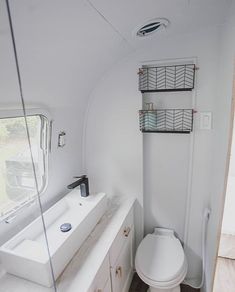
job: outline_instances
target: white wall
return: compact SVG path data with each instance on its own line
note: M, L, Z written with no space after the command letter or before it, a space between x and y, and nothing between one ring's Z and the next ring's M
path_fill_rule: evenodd
M224 198L226 183L225 177L226 171L226 161L229 143L232 93L232 86L234 70L235 38L234 39L235 31L235 4L233 0L233 4L230 10L230 14L227 19L227 24L226 24L220 28L221 32L221 37L219 49L220 49L219 72L217 82L217 92L214 107L214 129L213 134L212 173L211 191L210 202L212 212L209 227L207 249L208 253L207 278L207 291L210 291L213 284L213 279L216 259L219 242L224 202Z
M136 73L142 61L197 57L199 68L197 84L197 100L196 109L200 111L214 111L214 131L199 131L196 115L193 169L191 209L189 209L188 234L186 238L187 255L189 259L189 277L200 277L200 237L202 213L205 206L210 205L212 209L212 218L209 226L207 283L209 291L216 252L215 244L221 212L223 183L227 147L229 111L231 98L231 79L234 42L234 31L231 27L199 31L193 34L179 36L172 34L170 38L159 37L152 42L148 40L148 47L143 43L134 46L143 48L128 56L132 50L124 38L84 1L71 0L66 6L63 0L47 1L12 0L11 3L26 102L27 107L31 105L38 105L49 110L54 120L53 141L53 149L50 159L49 187L42 198L46 206L52 203L66 193L66 185L71 182L71 176L87 171L91 179L91 188L96 191L105 191L110 195L135 195L138 199L136 218L139 226L137 241L141 236L142 231L143 181L143 152L142 135L138 129L138 111L142 105L141 94L137 91L138 81ZM0 0L0 47L0 106L10 105L19 106L18 89L8 25L5 10L5 2ZM173 199L181 198L182 203L168 205L169 197L163 197L161 191L165 183L169 185L169 178L163 177L158 195L154 192L144 193L144 200L160 204L161 217L154 214L154 218L147 223L146 230L151 229L155 222L176 229L181 238L184 232L185 203L186 195L185 186L178 184ZM183 184L186 175L187 155L183 155L188 149L187 136L178 137L166 135L162 148L172 143L186 147L181 153L184 164L184 173L178 174ZM1 243L28 222L12 221L9 226L1 224ZM57 149L57 134L61 129L67 132L67 146L62 149ZM85 132L83 132L83 122L89 98L89 106L86 116ZM220 53L220 74L218 75L218 57ZM167 196L173 193L172 189L168 188ZM231 8L231 21L235 18ZM157 175L164 174L156 168ZM165 165L168 170L171 166L169 162ZM118 23L123 24L117 16ZM85 141L81 141L84 133ZM158 165L160 158L156 157ZM172 150L171 155L176 156Z
M110 196L134 196L138 198L136 220L136 227L138 234L137 242L142 234L142 208L143 204L142 185L142 137L138 130L139 126L137 116L138 111L142 104L141 95L137 90L137 84L138 76L137 74L138 66L134 57L129 56L125 61L115 65L112 70L108 72L90 96L90 102L85 130L86 134L86 141L84 149L85 163L87 172L90 178L92 191L104 191Z
M235 127L233 130L232 145L230 158L230 162L229 169L227 185L225 201L224 212L223 217L222 228L221 233L228 234L235 234L235 211L234 213L235 207Z
M145 214L144 219L145 233L152 232L156 226L174 229L181 240L184 240L184 223L186 216L187 196L189 169L190 151L191 135L187 134L143 134L144 152L144 206ZM193 97L193 92L167 92L163 93L145 93L143 97L143 103L148 102L154 102L154 108L160 109L165 108L192 109ZM179 62L188 62L188 60L182 60ZM195 60L190 61L192 64Z
M30 1L26 0L18 1L12 0L10 3L20 66L26 109L32 106L47 110L53 120L52 151L49 157L49 183L45 193L41 196L44 209L67 193L66 186L73 181L73 176L82 174L84 170L82 164L82 141L84 117L89 93L102 74L118 59L131 50L125 40L116 32L106 22L85 0L79 1L71 0L68 6L63 0L49 1ZM19 93L9 27L4 0L0 0L0 107L22 108ZM33 212L33 216L27 213L32 213L27 210L10 224L0 223L0 244L5 241L26 224L35 216L39 215L39 208L34 209L30 208ZM57 148L57 140L58 134L61 130L65 130L67 135L67 145L61 149Z
M235 187L235 177L229 176L228 177L227 188L226 192L226 196L224 210L221 233L226 234L230 234L234 235L235 233L235 211L234 213L235 205L235 197L234 193Z
M169 187L169 177L164 176L164 171L159 171L159 162L164 163L163 167L168 171L172 165L172 160L161 159L161 152L155 157L156 165L151 171L159 175L158 180L162 182L158 189L158 193L153 190L144 193L144 197L142 200L142 178L143 168L140 157L146 158L146 153L142 153L142 136L138 128L138 110L142 104L141 96L138 90L138 83L136 72L142 61L197 57L200 69L197 74L197 100L196 109L200 111L212 111L216 90L216 74L218 67L218 31L212 29L207 31L202 31L192 35L185 35L167 39L160 39L151 45L138 51L115 66L105 76L91 95L87 121L85 150L86 160L86 167L95 190L103 190L110 194L136 195L141 205L143 199L149 206L152 202L151 210L157 209L153 219L147 207L145 210L147 219L146 230L150 230L155 223L160 219L160 225L177 229L178 235L183 236L185 218L186 194L186 186L179 184L175 191ZM192 201L186 246L188 246L187 253L189 260L189 277L200 277L201 251L200 241L202 213L209 200L210 190L211 160L211 131L199 131L198 126L197 117L194 131L195 141L192 194ZM183 185L187 173L188 139L187 135L180 136L174 135L168 135L164 137L157 135L161 139L160 149L170 149L172 159L178 150L183 160L184 169L179 176ZM161 192L165 184L168 191L165 197ZM175 145L176 149L171 150L169 144ZM154 144L151 148L143 150L153 151ZM169 173L172 179L175 170ZM170 201L169 198L174 192L174 198ZM177 198L181 198L176 205ZM178 159L175 164L181 163Z

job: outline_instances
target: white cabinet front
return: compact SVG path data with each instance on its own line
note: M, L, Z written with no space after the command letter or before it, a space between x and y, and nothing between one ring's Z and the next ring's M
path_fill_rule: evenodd
M101 292L112 292L111 286L111 282L109 277L108 280L104 288Z
M129 288L130 282L132 278L133 268L133 258L132 254L133 250L133 225L132 228L129 233L128 236L127 240L124 245L116 261L115 265L111 267L112 292L127 292Z
M89 292L112 292L111 287L110 279L109 266L109 259L108 255L107 255L100 268L97 274L90 287Z

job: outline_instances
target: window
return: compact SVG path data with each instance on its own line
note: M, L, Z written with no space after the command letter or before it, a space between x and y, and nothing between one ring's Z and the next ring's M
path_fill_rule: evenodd
M9 117L7 118L0 118L0 219L5 218L35 199L37 194L35 183L35 180L26 129L25 121L24 117ZM48 157L47 144L48 121L46 117L42 115L37 114L26 117L29 130L32 151L39 191L41 193L46 186L47 176L47 159Z

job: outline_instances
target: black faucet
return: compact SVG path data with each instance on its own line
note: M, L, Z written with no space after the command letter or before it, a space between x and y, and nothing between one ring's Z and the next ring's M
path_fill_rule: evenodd
M67 186L68 189L73 189L78 186L80 186L81 194L82 197L86 197L89 196L89 183L88 179L86 175L81 175L83 176L75 177L73 178L79 178L78 180L74 182Z

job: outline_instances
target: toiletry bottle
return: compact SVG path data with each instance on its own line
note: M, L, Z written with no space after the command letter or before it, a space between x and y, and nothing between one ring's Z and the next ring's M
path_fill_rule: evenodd
M156 130L157 125L157 121L156 110L154 110L154 104L151 102L147 103L145 103L147 107L144 117L144 127L145 131L152 131Z

